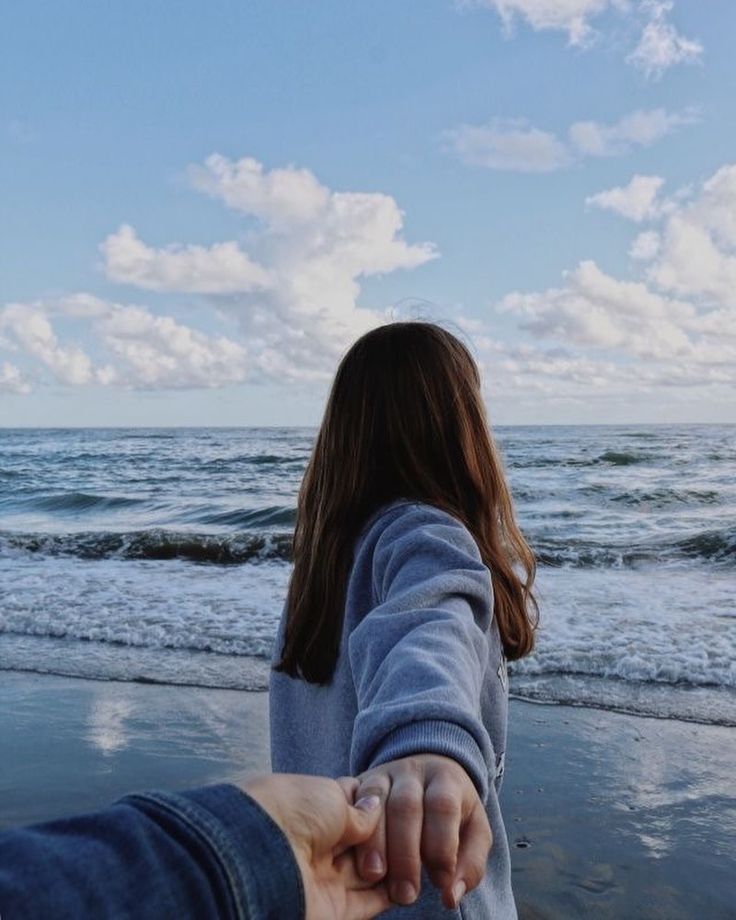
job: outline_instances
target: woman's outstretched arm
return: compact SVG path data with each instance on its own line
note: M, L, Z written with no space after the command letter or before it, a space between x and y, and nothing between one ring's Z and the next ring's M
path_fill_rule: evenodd
M422 857L433 883L442 889L445 905L455 906L464 891L481 881L491 840L483 803L488 793L490 764L496 764L491 742L480 715L481 686L488 663L488 632L494 607L490 573L469 530L453 516L428 504L414 503L392 520L378 538L374 554L374 587L377 603L350 636L349 651L359 707L352 740L351 773L362 774L358 794L376 793L386 801L385 818L374 837L359 853L359 865L365 878L378 878L387 868L392 898L399 903L411 903L418 892Z

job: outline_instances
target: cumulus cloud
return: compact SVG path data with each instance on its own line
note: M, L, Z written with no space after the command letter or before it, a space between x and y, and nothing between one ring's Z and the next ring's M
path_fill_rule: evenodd
M21 303L13 303L5 306L0 312L0 331L4 332L17 347L49 369L60 384L79 385L91 383L96 380L97 374L90 357L76 344L64 345L60 343L48 318L42 310L35 306Z
M648 14L649 20L644 27L637 45L627 57L627 61L639 69L649 78L659 78L671 66L682 63L694 63L702 57L703 47L699 41L683 37L667 18L674 5L670 0L651 0L642 4L643 11Z
M486 125L476 126L464 124L445 132L445 140L463 162L469 165L495 169L525 172L549 172L568 166L572 159L565 145L556 138L554 134L533 127L524 119L495 119Z
M402 237L403 214L393 197L381 193L337 192L322 186L309 170L293 168L267 170L253 158L233 161L214 153L201 165L190 166L188 173L193 186L221 200L229 207L244 214L259 218L265 223L267 236L272 244L286 237L288 245L277 249L298 250L301 255L314 259L344 259L353 278L417 267L437 255L434 247L427 243L408 245Z
M108 382L136 388L176 389L181 388L212 388L247 380L249 370L247 349L241 344L222 335L211 336L176 321L173 317L155 315L140 307L111 304L107 313L99 318L96 330L101 341L118 361L114 375Z
M329 382L341 353L357 336L390 318L388 311L357 306L363 276L421 265L437 255L430 243L410 244L403 237L403 216L394 198L376 193L335 192L321 185L308 171L288 168L277 177L253 161L229 161L217 156L195 170L197 186L232 208L250 219L247 247L237 243L236 251L268 274L268 284L247 289L217 288L211 255L219 244L201 248L193 259L187 244L158 249L145 245L131 229L126 238L144 250L143 267L127 276L128 282L149 291L183 289L197 297L184 308L207 311L207 329L182 320L180 312L112 302L84 292L45 302L8 305L0 310L0 346L31 360L30 377L15 364L0 364L0 391L22 393L44 378L33 366L60 383L151 389L225 386L242 382L277 381L305 385ZM724 166L699 187L662 198L661 177L636 176L626 185L592 195L589 204L616 212L643 225L630 246L637 275L630 279L616 278L593 260L582 261L555 286L541 291L513 291L495 305L535 341L500 342L482 320L457 316L479 354L494 395L502 394L509 405L543 399L581 405L622 395L639 397L643 392L685 394L699 388L720 399L736 385L736 306L733 295L736 246L736 166ZM282 187L293 180L292 188L300 203L288 201ZM177 257L164 267L163 254Z
M49 301L40 301L29 304L9 304L0 311L0 327L7 331L14 348L35 359L50 375L54 382L71 386L89 385L116 386L128 389L152 389L211 388L244 381L251 372L246 346L223 335L211 335L180 322L171 316L155 314L143 307L120 304L85 294L77 294ZM58 321L83 323L81 333L95 341L95 349L103 359L97 364L74 342L61 343L53 324ZM31 392L31 381L6 362L0 381L0 387L18 392ZM43 382L43 375L35 374L36 382Z
M734 320L736 324L736 163L720 169L703 184L700 194L691 201L683 203L669 215L661 231L661 244L649 271L649 278L665 290L722 304L734 308Z
M228 207L263 219L272 226L290 227L297 223L315 221L329 205L330 193L308 169L291 167L266 170L262 164L254 158L246 157L233 161L219 154L211 154L203 164L191 164L186 172L193 187L223 201Z
M539 293L507 295L498 305L499 310L513 312L522 316L524 327L542 336L609 349L619 349L642 358L658 359L687 354L690 342L684 328L695 315L692 305L658 295L641 282L620 281L606 274L592 261L583 261L576 269L564 275L565 285Z
M235 319L245 340L251 342L260 359L253 364L259 373L293 379L321 378L334 359L356 336L386 319L381 312L357 306L361 279L402 269L413 269L438 256L431 243L408 244L403 237L403 214L393 197L377 192L346 192L329 190L307 169L292 167L269 170L251 157L234 161L214 153L202 164L191 165L186 172L193 187L223 202L226 206L258 222L249 234L249 253L234 244L221 244L205 249L180 247L152 250L140 242L132 229L113 235L114 247L105 246L107 274L144 288L209 293L219 310ZM231 272L218 282L223 245L225 261ZM126 253L134 252L133 258L114 258L119 242ZM245 277L259 283L240 284Z
M145 243L131 226L124 224L100 245L108 278L147 291L198 295L198 305L229 328L226 336L203 330L145 307L113 303L83 292L45 303L8 305L0 315L0 336L47 368L56 381L77 385L88 383L144 388L214 387L247 381L328 381L339 355L357 336L387 320L387 312L358 306L362 278L420 266L438 255L431 243L409 244L403 237L403 213L392 196L374 192L334 191L321 184L309 170L293 167L268 170L251 157L233 161L215 154L187 171L193 187L219 200L251 221L247 228L248 246L232 241L203 246L178 243L156 248ZM92 336L107 362L97 367L76 342L61 342L50 320L56 315Z
M141 241L132 227L124 224L115 233L110 234L100 246L108 276L112 280L155 291L178 291L209 294L228 294L260 289L270 286L269 272L254 261L233 241L218 243L210 247L172 244L161 249L151 248Z
M4 360L0 366L0 393L21 394L29 393L32 389L30 383L18 367Z
M656 215L659 205L657 198L660 189L664 182L664 178L657 176L646 176L636 174L626 186L612 188L587 197L586 204L602 209L613 211L636 222L640 222Z
M488 6L498 13L506 29L510 31L517 19L524 21L535 30L554 30L566 32L570 45L580 45L585 43L593 36L590 21L609 8L622 8L626 4L618 0L474 0L466 5Z
M594 121L578 121L569 126L566 139L560 139L554 133L534 127L525 119L495 119L485 125L470 125L464 124L444 132L443 138L446 148L453 151L465 164L493 169L526 172L550 172L565 168L583 157L607 157L627 154L637 147L648 147L681 126L698 120L694 110L671 113L659 108L651 110L637 110L610 124Z
M661 108L650 110L636 110L613 124L608 124L595 121L580 121L571 126L568 133L570 143L575 150L582 155L600 157L619 156L627 153L636 147L647 147L671 133L680 126L690 124L697 120L697 113L690 108L681 112L671 113Z
M606 390L667 387L676 388L705 387L732 394L736 380L736 164L722 167L690 195L674 195L665 207L649 207L662 183L653 184L638 197L623 193L630 188L613 190L622 193L602 200L626 216L651 221L659 227L637 234L629 253L643 264L643 278L621 280L603 271L592 259L581 262L574 270L563 273L563 284L537 292L512 292L495 304L496 311L516 315L522 328L533 334L542 345L525 367L537 381L566 367L565 381L555 393L574 393L574 381L568 360L593 360L599 369L598 379L607 381ZM571 345L576 346L578 354L568 353ZM619 378L623 368L629 381Z
M575 47L590 46L602 35L593 27L592 22L601 18L604 13L615 12L623 15L627 24L634 30L641 30L637 43L626 57L626 61L649 77L659 78L667 69L675 65L699 60L703 51L702 45L696 40L681 35L669 19L674 7L672 0L588 0L456 0L456 5L462 7L482 6L492 9L499 15L506 33L511 34L517 20L527 23L534 30L553 30L567 33L568 44Z
M629 255L634 259L640 261L649 261L654 258L659 250L660 242L660 235L655 231L644 231L636 236L629 249Z

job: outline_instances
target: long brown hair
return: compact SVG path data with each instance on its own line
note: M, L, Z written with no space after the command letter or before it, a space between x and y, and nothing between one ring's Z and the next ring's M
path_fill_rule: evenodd
M502 461L494 443L481 394L480 374L467 346L442 326L424 320L393 321L369 331L355 341L339 363L314 447L299 489L293 547L294 566L288 589L284 646L275 669L320 685L329 682L334 672L341 637L346 587L356 539L365 520L384 503L400 497L431 504L458 517L472 533L493 580L495 617L507 659L518 659L532 651L539 609L532 590L536 569L535 559L517 524Z

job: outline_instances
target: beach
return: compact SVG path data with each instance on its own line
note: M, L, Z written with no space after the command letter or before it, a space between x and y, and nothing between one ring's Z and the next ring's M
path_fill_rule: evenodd
M514 888L521 918L724 918L733 917L736 900L736 787L732 776L736 757L736 733L733 728L643 717L594 709L511 700L509 742L502 802L513 858ZM144 789L182 789L209 783L242 780L247 774L269 769L267 693L127 682L99 681L5 671L0 676L3 707L0 716L0 827L39 821L105 806L127 792Z

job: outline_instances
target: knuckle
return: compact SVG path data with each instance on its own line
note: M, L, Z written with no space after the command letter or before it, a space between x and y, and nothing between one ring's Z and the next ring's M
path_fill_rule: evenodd
M361 778L357 791L360 796L377 795L381 798L384 798L389 788L389 782L387 777L379 774L370 774Z
M438 815L451 818L459 815L461 810L460 803L457 797L452 791L447 789L435 790L430 789L427 793L426 798L427 808Z
M477 886L483 878L485 871L485 863L484 863L474 861L469 863L464 874L465 880L469 888L473 888Z
M398 793L390 798L389 806L392 813L398 818L411 819L420 817L423 812L423 807L421 799L418 795L406 793Z
M408 755L395 761L395 767L402 773L421 778L424 774L424 765L420 755Z

